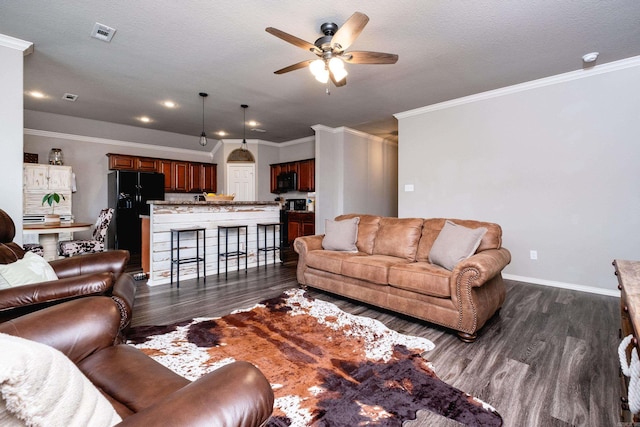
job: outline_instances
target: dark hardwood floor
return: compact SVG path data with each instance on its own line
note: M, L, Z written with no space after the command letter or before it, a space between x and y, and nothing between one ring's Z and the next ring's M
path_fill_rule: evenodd
M454 334L439 327L309 288L310 294L316 298L333 302L346 312L378 319L388 327L402 333L425 337L437 345L427 356L442 380L485 401L495 407L503 417L506 426L619 426L620 384L617 354L619 318L619 298L608 297L511 281L507 281L507 299L499 314L490 320L473 344L461 343ZM294 261L258 269L249 269L248 273L230 273L227 281L224 277L208 276L207 281L181 280L180 289L166 285L150 287L139 281L132 325L160 325L197 317L213 317L225 315L235 309L249 307L266 298L277 296L281 291L297 286ZM406 427L446 426L458 424L422 411L417 421L407 422Z

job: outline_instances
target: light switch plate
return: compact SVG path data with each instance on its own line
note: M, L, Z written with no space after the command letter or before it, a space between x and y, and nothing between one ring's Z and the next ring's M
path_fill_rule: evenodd
M413 192L414 190L414 185L412 184L405 184L404 189L405 192Z

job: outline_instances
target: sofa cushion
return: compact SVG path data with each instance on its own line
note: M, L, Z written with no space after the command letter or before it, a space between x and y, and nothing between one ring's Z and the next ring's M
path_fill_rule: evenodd
M338 221L325 220L325 234L322 243L323 249L327 250L338 251L357 252L356 242L357 240L359 217L352 218Z
M0 265L0 275L4 280L0 288L6 286L4 284L6 280L7 287L12 287L35 283L38 283L53 280L57 280L58 278L54 270L46 260L32 252L26 252L23 258L9 264Z
M374 244L373 254L392 256L405 259L408 261L415 261L418 243L422 232L423 219L417 218L381 218L379 227Z
M389 269L392 265L409 263L406 259L383 255L371 255L369 256L357 256L343 259L342 263L341 274L345 276L366 281L377 284L384 285L388 285Z
M370 255L373 254L374 242L379 228L379 224L381 217L372 215L362 214L348 214L344 215L341 215L335 218L338 221L358 217L360 218L358 229L358 235L356 245L359 251Z
M475 253L487 229L483 227L477 228L469 228L459 225L447 220L443 228L436 239L429 254L429 261L445 268L451 270L461 261L469 257Z
M18 337L0 333L0 347L11 351L0 351L0 425L39 425L62 426L78 425L111 426L122 421L114 409L98 390L63 353L44 344Z
M490 249L499 249L501 246L502 231L500 226L494 223L470 220L451 219L450 221L456 224L469 228L476 228L483 227L488 230L483 237L478 248L475 253ZM418 247L416 258L417 261L429 262L429 253L433 244L444 226L446 219L442 218L435 218L433 219L425 219L423 224L422 235Z
M426 262L415 262L417 263L399 264L390 267L389 274L389 285L393 287L432 296L447 298L451 298L450 285L451 272L439 266Z
M349 259L355 256L363 256L367 255L359 251L358 253L337 251L318 250L314 250L307 253L306 260L307 266L313 268L337 274L341 274L342 267L342 263L345 259Z

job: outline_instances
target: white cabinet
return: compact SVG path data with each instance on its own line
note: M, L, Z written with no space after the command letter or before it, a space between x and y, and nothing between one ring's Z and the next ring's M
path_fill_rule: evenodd
M62 191L71 190L72 174L72 168L69 166L60 166L37 164L24 164L24 190L45 190L48 192L60 190Z
M42 206L42 199L44 195L50 192L56 192L64 195L64 200L54 206L55 213L63 215L71 215L72 168L69 166L62 166L25 163L23 166L23 207L25 215L40 214L44 214L51 213L52 208L47 205Z

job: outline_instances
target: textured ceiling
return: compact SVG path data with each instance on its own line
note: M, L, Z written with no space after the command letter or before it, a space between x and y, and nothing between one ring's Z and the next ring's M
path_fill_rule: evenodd
M523 0L461 1L316 1L213 0L173 1L163 0L57 1L24 0L0 2L0 33L34 43L35 52L25 58L25 92L38 89L49 97L37 100L25 95L25 109L87 118L190 135L194 135L194 144L183 148L210 150L196 144L202 128L202 102L198 92L210 93L205 102L205 129L210 138L220 129L231 133L227 138L243 138L243 116L240 104L248 104L247 120L254 119L265 133L247 131L247 138L282 142L313 135L311 125L320 124L332 127L347 126L387 138L396 139L397 127L392 114L468 95L583 68L582 54L599 51L598 65L640 54L640 3L636 0L584 0L576 1ZM319 26L325 22L343 23L355 10L367 14L371 20L350 49L397 53L400 60L394 65L348 65L348 84L340 88L331 87L330 96L305 68L278 76L273 71L314 56L265 32L268 25L313 43L320 35ZM110 44L89 37L95 21L118 29ZM169 98L179 105L170 111L159 103ZM61 98L65 92L79 95L75 103ZM144 114L153 120L145 125L136 119Z

